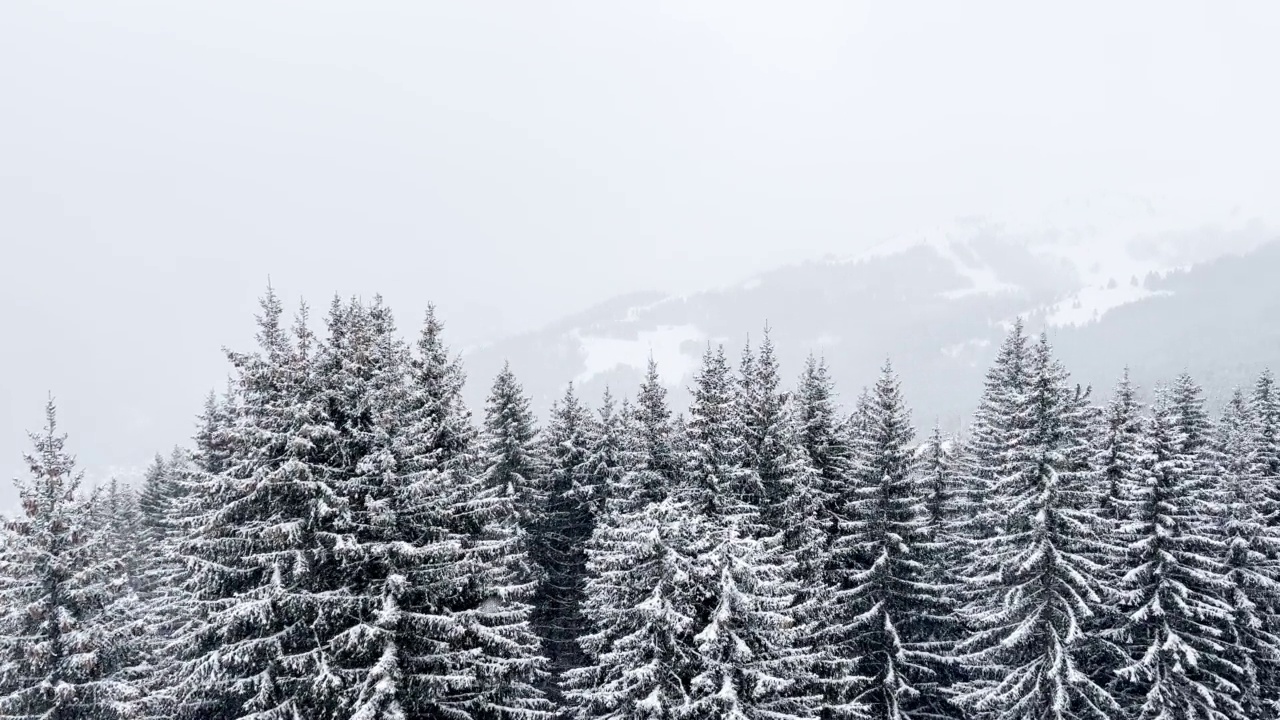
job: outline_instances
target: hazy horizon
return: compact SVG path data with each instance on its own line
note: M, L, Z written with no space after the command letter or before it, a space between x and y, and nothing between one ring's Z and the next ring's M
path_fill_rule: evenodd
M1280 103L1268 89L1280 60L1280 7L1270 3L1083 2L1050 10L1024 3L660 2L639 4L563 3L60 3L13 0L0 8L0 231L7 254L0 275L0 324L11 350L1 362L0 476L23 474L24 429L38 430L45 393L57 395L71 448L93 474L135 463L188 437L202 397L228 370L219 348L250 346L256 301L269 279L291 306L305 297L320 314L331 295L385 295L406 335L413 333L428 302L438 304L455 349L525 331L626 292L688 292L735 282L772 267L829 255L853 255L893 235L960 216L1019 217L1070 198L1155 197L1205 221L1231 209L1275 221Z

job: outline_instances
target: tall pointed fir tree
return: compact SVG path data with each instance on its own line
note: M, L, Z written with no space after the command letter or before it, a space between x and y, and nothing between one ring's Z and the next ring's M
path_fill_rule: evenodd
M399 498L403 479L404 414L408 352L397 335L392 312L378 296L368 305L356 299L344 303L335 297L328 319L329 335L318 353L316 364L328 433L324 457L326 476L348 511L333 552L341 570L340 588L328 594L318 609L317 631L331 672L340 681L326 710L329 717L350 717L368 720L399 720L435 698L416 698L415 667L406 661L404 650L415 642L439 637L426 632L424 639L412 638L422 624L409 624L401 604L409 575L426 552L403 539Z
M849 700L862 678L853 673L848 661L833 652L827 632L833 614L829 597L842 582L848 571L843 561L850 558L837 554L837 545L848 531L844 509L855 488L854 459L848 425L839 418L834 385L825 362L810 354L790 403L793 456L791 477L796 486L787 513L788 532L785 536L801 586L792 610L802 637L801 646L815 650L813 687L823 696L822 717L826 720L862 717L863 707Z
M672 435L672 421L655 363L651 360L635 409L621 414L619 429L621 472L617 484L606 491L606 507L588 546L588 577L582 612L587 624L579 641L588 662L566 675L568 715L577 720L671 720L684 705L687 694L687 669L693 664L692 629L695 621L689 611L693 568L685 549L695 541L700 527L685 498L671 490L678 477Z
M634 411L635 430L633 448L639 459L629 470L628 486L633 494L634 510L645 504L667 498L676 485L681 474L675 436L676 431L667 401L667 389L662 383L655 360L650 356L647 367L646 376L639 391Z
M787 576L780 538L759 538L761 485L758 475L744 463L746 451L739 410L723 348L707 349L695 383L686 434L687 449L685 494L704 529L692 534L696 542L687 548L697 592L690 597L694 648L689 678L689 698L676 717L705 718L813 718L817 700L806 695L811 657L797 645L798 637L789 613L793 589Z
M807 360L794 396L793 409L793 421L796 441L806 457L816 476L814 490L820 509L818 520L827 536L827 546L841 534L839 523L841 515L840 499L848 493L847 487L852 480L852 454L848 436L838 416L835 389L826 364L811 355Z
M742 427L736 392L723 347L713 348L708 345L692 391L693 399L684 433L686 453L683 463L685 482L684 490L697 511L710 518L750 515L758 506L754 503L760 496L760 479L753 469L748 466L747 446ZM747 518L751 523L759 520L758 515Z
M994 502L994 487L1009 461L1010 441L1021 429L1016 426L1028 381L1029 347L1023 324L1019 317L1001 345L994 363L986 375L982 392L961 457L961 470L964 487L962 517L966 539L974 556L986 555L982 542L994 537L1001 524L1000 510Z
M531 557L541 570L541 581L534 597L532 621L541 639L543 651L548 659L547 691L553 703L560 703L559 685L564 673L585 663L576 639L582 624L581 608L586 578L586 547L596 524L596 488L587 468L593 430L589 413L582 405L570 384L563 397L552 409L550 421L544 432L545 458L544 478L545 504L533 522L531 536Z
M98 578L102 588L93 622L97 634L104 639L103 657L97 661L111 670L105 679L131 689L130 701L121 703L116 712L126 717L137 718L144 716L147 709L146 685L155 672L157 636L156 628L148 622L145 590L147 571L157 559L158 546L150 542L138 543L143 536L144 520L139 508L138 496L132 489L113 478L106 485L96 488L87 499L87 513L92 534L97 538L95 565L105 573Z
M961 520L959 513L962 489L956 474L956 443L943 434L940 426L936 423L927 441L917 448L914 459L915 480L922 500L923 526L923 541L917 545L925 579L937 608L917 639L934 653L947 656L952 655L956 644L964 638L965 630L961 617L962 580L960 570L964 557ZM935 684L946 691L962 679L958 666L953 662L935 663L931 667L937 675ZM937 708L940 715L954 715L956 711L952 704Z
M760 494L755 504L759 505L764 532L779 533L785 529L785 507L789 493L787 432L788 426L786 411L787 397L780 389L780 379L778 363L767 325L758 354L753 355L749 344L744 350L740 368L739 399L738 403L745 443L746 465L759 478Z
M1250 405L1243 392L1237 389L1218 424L1215 450L1221 461L1217 476L1214 506L1225 546L1226 579L1230 585L1227 598L1233 613L1223 639L1227 646L1227 658L1238 670L1240 693L1238 700L1245 718L1275 717L1280 699L1280 641L1276 634L1280 619L1276 614L1280 606L1280 567L1276 559L1280 546L1275 529L1268 526L1258 499L1264 496L1257 475L1255 424Z
M116 594L110 583L122 576L120 562L104 553L104 533L90 526L90 510L78 494L82 478L65 447L66 435L59 434L53 399L47 405L44 432L30 435L35 449L26 458L32 478L16 482L23 514L6 522L0 550L0 711L5 717L59 720L121 720L132 716L138 688L120 679L121 666L129 659L120 657L119 639L103 616L103 607L110 608Z
M1096 510L1092 505L1094 477L1078 469L1086 464L1091 449L1083 430L1081 395L1068 385L1068 374L1054 358L1044 336L1027 357L1025 383L1018 389L988 387L1008 402L1012 429L997 463L985 462L993 471L991 488L997 515L1005 518L976 559L975 594L967 614L975 632L958 647L974 678L956 700L979 717L1006 720L1038 718L1110 720L1121 710L1108 691L1087 673L1098 640L1086 633L1104 596L1100 581L1105 547Z
M208 601L196 572L201 560L193 553L204 533L203 523L220 501L217 491L219 475L229 468L232 426L236 416L234 383L229 381L226 393L220 397L211 391L198 418L193 451L176 448L164 463L165 477L155 477L156 485L163 492L153 493L155 504L149 512L144 504L144 525L155 548L144 574L142 595L153 642L151 650L151 671L144 711L139 717L156 718L185 717L186 700L192 696L195 665L199 665L218 639L200 630L218 601Z
M1142 449L1142 423L1141 408L1137 399L1137 389L1131 381L1127 367L1105 410L1103 431L1100 436L1098 463L1104 476L1105 487L1101 502L1102 517L1109 522L1115 524L1124 520L1129 496L1139 483L1139 465Z
M505 366L494 382L487 404L481 440L481 490L472 507L482 522L469 547L482 566L475 576L484 586L480 606L464 614L468 636L484 657L475 667L478 693L471 707L476 720L541 717L549 706L538 687L545 682L546 666L537 635L530 623L531 601L541 575L529 556L530 540L528 533L542 509L545 493L535 420L524 392L509 366Z
M943 433L940 425L935 424L927 440L918 448L914 461L923 506L926 566L928 575L936 585L953 585L957 579L955 575L963 556L959 545L961 528L959 514L962 488L956 474L956 444Z
M1133 716L1142 720L1223 720L1241 717L1240 692L1236 679L1239 668L1230 662L1221 639L1222 628L1231 622L1232 609L1223 598L1230 588L1222 560L1224 548L1207 521L1211 513L1197 448L1203 417L1195 387L1184 379L1177 388L1158 388L1145 442L1142 483L1133 497L1124 529L1131 567L1121 583L1127 622L1117 636L1129 650L1131 661L1119 670L1119 677L1129 685Z
M395 656L405 691L402 703L407 718L432 717L466 720L483 693L491 690L481 685L479 671L491 665L489 644L475 642L467 629L490 594L486 570L494 560L489 548L478 541L489 518L489 504L476 477L478 437L462 395L465 379L460 360L450 355L443 336L444 326L430 305L410 363L410 379L401 419L403 433L397 454L402 481L392 501L397 509L396 582L389 587L394 609L385 619L396 626Z
M634 456L635 444L634 435L627 434L634 429L634 407L625 399L619 409L610 390L606 388L594 421L591 425L586 458L583 467L589 508L593 518L593 531L614 504L613 498L625 489L628 461Z
M1254 466L1251 472L1259 481L1258 491L1264 502L1263 512L1270 527L1280 529L1280 390L1271 371L1267 369L1259 376L1249 400L1253 429L1252 455Z
M866 708L869 717L891 720L943 716L950 710L941 688L942 647L930 641L946 621L947 605L942 595L944 588L931 583L924 562L928 548L923 497L913 475L911 443L914 435L897 376L887 363L860 413L860 427L855 446L856 464L863 479L843 511L849 533L838 546L849 551L848 571L833 598L835 607L828 633L828 649L847 663L856 678L846 699Z
M306 307L299 312L291 338L281 323L282 306L270 289L262 301L256 353L229 353L237 372L238 414L232 427L227 467L203 491L212 494L189 549L195 566L190 582L208 615L183 644L194 654L185 673L188 692L181 702L185 711L202 718L322 718L330 710L340 681L331 672L320 615L325 597L338 588L341 575L335 550L350 519L349 507L333 485L327 466L326 450L332 434L315 362L315 341L307 324Z

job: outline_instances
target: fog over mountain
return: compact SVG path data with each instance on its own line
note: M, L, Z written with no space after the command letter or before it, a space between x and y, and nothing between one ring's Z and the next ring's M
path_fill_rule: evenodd
M1080 378L1107 384L1125 361L1138 369L1183 337L1171 317L1205 308L1231 313L1206 329L1225 336L1203 351L1206 383L1232 366L1265 362L1272 345L1226 334L1248 311L1230 304L1274 285L1215 281L1214 259L1257 252L1280 224L1274 169L1280 165L1280 100L1269 89L1280 60L1280 6L1273 3L1081 2L1046 8L1012 0L906 3L818 0L787 4L741 1L415 3L161 3L139 0L69 4L14 0L0 4L0 281L0 479L26 474L21 456L48 392L91 480L135 475L154 453L189 440L204 392L221 387L229 369L221 348L251 348L256 299L271 281L291 310L305 297L318 324L332 295L386 298L405 337L414 335L428 303L437 303L453 348L466 353L473 406L507 358L543 407L572 379L594 400L606 384L629 393L637 367L652 351L672 388L682 389L701 347L723 338L733 355L770 322L790 378L810 349L827 355L847 400L889 355L902 367L906 393L920 417L960 424L1001 323L1024 314L1034 329L1047 324ZM12 507L12 489L2 484L0 507ZM1263 254L1246 266L1263 277Z
M1280 234L1257 217L1236 209L1214 217L1191 218L1180 208L1152 200L1108 197L1063 204L1028 218L1004 222L975 218L898 235L862 254L782 267L730 286L687 295L637 294L617 298L547 327L467 352L471 401L480 406L490 379L508 359L543 410L573 381L588 399L611 387L615 394L633 392L651 355L680 400L707 344L727 343L732 355L769 325L787 373L796 374L807 352L825 357L849 402L888 359L893 361L923 423L937 419L950 429L961 427L1000 339L1017 316L1034 332L1047 331L1079 378L1105 392L1127 364L1144 384L1164 379L1185 368L1168 364L1182 357L1213 393L1250 380L1263 365L1280 363L1273 323L1250 324L1253 312L1280 305L1280 288L1265 279L1280 272ZM1216 336L1214 342L1186 348L1186 337Z

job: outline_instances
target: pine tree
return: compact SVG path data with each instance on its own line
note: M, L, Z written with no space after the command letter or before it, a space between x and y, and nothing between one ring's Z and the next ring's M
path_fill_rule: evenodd
M748 466L744 424L722 349L708 348L696 379L685 437L688 448L684 493L702 528L690 535L695 541L685 548L694 582L705 589L692 599L688 616L694 620L694 650L689 678L690 698L677 717L721 718L809 717L812 703L806 696L809 659L797 645L797 638L786 612L792 600L780 538L759 539L761 488L759 475Z
M702 530L701 523L686 502L670 497L631 507L619 515L607 515L608 522L597 528L589 553L589 575L583 612L588 626L580 641L589 663L566 674L569 715L577 720L672 720L686 704L689 669L695 662L692 636L695 622L689 597L700 595L692 562L687 552Z
M662 384L655 361L651 357L648 362L646 377L640 389L634 411L634 449L639 459L629 470L628 486L630 490L629 499L622 497L616 499L633 503L632 509L637 509L650 502L665 499L675 487L681 474L676 446L676 431L667 401L667 390Z
M695 671L689 683L690 697L674 716L702 720L770 720L815 718L819 698L806 696L812 659L797 646L798 636L790 617L791 589L770 539L755 539L740 526L744 518L732 518L725 522L706 519L707 527L696 535L695 546L702 550L695 559L695 577L708 584L714 604L705 620L698 622L693 640L696 650Z
M1217 455L1221 460L1213 506L1226 549L1225 570L1230 589L1227 598L1233 615L1226 627L1227 661L1238 669L1239 701L1244 718L1261 718L1274 715L1280 695L1280 638L1274 633L1280 625L1276 612L1280 605L1279 565L1275 559L1280 546L1275 530L1269 527L1257 501L1261 495L1260 480L1254 473L1259 466L1255 458L1255 425L1250 406L1243 392L1237 390L1223 413L1216 440Z
M257 353L229 353L237 372L237 394L241 407L231 431L228 465L204 491L213 494L203 501L208 514L196 521L201 528L189 546L195 569L189 581L199 603L209 609L205 620L183 643L194 655L184 673L188 687L183 706L203 718L325 717L341 681L333 675L318 624L324 596L337 589L340 576L335 549L349 518L349 508L327 474L326 446L332 435L314 357L314 339L308 328L305 306L298 315L292 340L280 323L282 307L270 289L262 302Z
M444 325L429 306L410 366L410 381L400 421L404 428L397 454L402 480L392 503L397 507L395 536L399 541L395 572L404 579L388 587L394 591L385 622L396 627L395 653L385 652L387 671L396 674L405 691L401 703L406 717L470 718L470 709L481 691L478 668L488 662L466 631L469 618L486 601L488 592L481 578L490 560L486 549L475 542L487 519L477 506L486 502L476 473L478 437L462 395L465 379L460 361L450 355L443 337Z
M818 520L827 534L827 547L839 535L840 499L846 492L846 486L852 478L852 460L848 437L837 416L836 393L826 364L810 355L796 391L793 414L796 440L816 475L814 491L821 509Z
M966 538L972 545L970 551L975 555L983 555L982 542L996 535L1002 523L1001 510L994 502L994 487L1009 461L1010 438L1023 429L1016 426L1028 381L1029 348L1022 322L1019 318L999 349L996 359L986 375L983 392L969 431L961 462L962 481L966 489L962 499L962 518Z
M528 533L543 505L544 487L540 474L543 462L538 455L537 431L527 396L507 365L496 379L488 401L482 436L482 465L480 494L471 507L482 523L467 548L479 565L474 579L480 584L480 605L463 613L467 640L480 651L481 658L475 666L476 694L469 707L476 720L541 717L548 706L536 686L543 684L546 671L537 636L529 622L532 596L540 579L538 570L529 557Z
M777 360L767 326L758 355L752 355L750 347L745 348L740 369L739 401L745 444L746 466L758 476L760 484L760 496L754 502L761 508L761 518L766 532L776 533L784 530L784 510L790 490L787 475L788 452L787 443L788 422L786 415L787 395L779 390L780 380Z
M940 426L935 424L928 439L917 451L916 464L923 504L928 574L936 584L950 584L961 559L958 545L960 537L959 514L961 489L956 473L955 444L944 435Z
M581 609L586 579L586 548L596 524L596 489L587 468L593 433L590 417L570 385L561 401L552 409L550 422L545 432L545 482L546 502L533 527L531 556L541 570L542 580L533 601L534 609L532 620L542 640L542 648L548 659L548 689L553 702L559 703L559 682L564 673L585 663L576 639L582 623Z
M1154 412L1146 434L1143 481L1132 499L1125 530L1132 564L1123 582L1127 622L1119 637L1130 650L1131 662L1118 675L1136 689L1134 715L1142 720L1189 719L1219 720L1240 716L1239 688L1231 679L1240 670L1229 662L1220 638L1222 627L1230 624L1233 609L1222 598L1230 590L1222 560L1224 548L1207 525L1208 501L1197 458L1201 407L1195 387L1183 379L1176 388L1157 390Z
M997 514L1005 517L993 537L981 545L982 553L974 558L976 591L967 615L976 632L958 647L975 678L956 699L959 704L982 717L1004 720L1028 718L1111 718L1120 710L1108 691L1087 674L1096 640L1085 633L1104 596L1100 558L1104 545L1092 500L1091 473L1081 471L1089 454L1088 438L1082 434L1080 394L1068 386L1068 374L1054 359L1044 336L1027 358L1025 381L1018 390L988 387L1012 406L1006 448L996 456L1003 461L981 465L994 468L991 487ZM997 378L1003 373L994 370L988 377Z
M317 359L329 434L326 445L326 476L350 512L347 521L338 527L334 552L342 571L342 590L329 595L319 611L325 651L332 673L342 682L327 712L332 716L397 720L420 703L406 677L414 668L404 664L404 648L427 638L410 637L425 625L401 607L408 592L407 578L427 552L404 541L402 530L400 497L403 475L404 417L408 352L397 336L393 315L377 296L369 306L355 299L345 304L335 298L329 317L329 336Z
M723 347L712 349L709 345L692 389L693 400L684 434L687 450L684 465L685 490L694 509L709 518L727 518L752 513L760 496L760 478L747 464L747 446L744 440L735 391ZM751 522L758 522L758 517L752 517Z
M587 455L583 465L583 480L588 506L594 519L593 528L615 503L616 494L624 490L627 475L630 468L629 461L635 448L634 421L635 415L634 408L624 399L621 408L617 408L611 392L606 388L588 439Z
M1249 413L1253 422L1253 442L1251 452L1255 465L1250 472L1259 480L1259 491L1264 503L1262 510L1269 526L1273 528L1280 528L1280 391L1270 370L1265 370L1257 380L1249 402Z
M963 580L960 576L964 553L960 508L962 488L956 475L956 443L945 436L936 423L928 440L917 449L915 459L916 481L923 500L923 541L917 544L924 580L930 586L932 602L937 609L929 615L927 627L920 628L917 640L933 653L950 658L956 645L965 638L966 631L962 618ZM938 696L945 696L949 690L964 680L960 668L955 662L935 662L929 666L936 676L933 684L939 687ZM936 703L933 708L940 717L957 717L957 710L953 705Z
M787 613L794 627L793 647L810 655L804 672L795 672L795 694L821 699L826 691L821 679L826 651L824 633L831 616L831 597L833 589L827 580L827 565L828 533L821 520L823 509L821 490L823 479L803 443L803 426L795 420L798 414L793 406L789 409L786 441L785 477L789 491L782 510L782 531L775 537L781 541L780 553L786 577L790 580L793 597Z
M31 435L35 451L26 457L32 478L16 482L23 514L5 523L3 543L0 547L0 711L5 717L59 720L127 719L138 696L137 688L120 678L121 667L128 663L127 651L103 617L103 608L113 607L118 592L112 584L123 576L123 564L104 553L105 534L87 524L92 514L78 493L82 478L65 448L66 436L58 433L55 406L51 398L46 407L46 424L42 433Z
M616 484L605 488L606 505L588 545L588 578L582 611L587 624L579 641L588 662L565 675L567 714L577 720L670 720L687 697L687 670L692 662L692 626L689 598L696 592L690 559L686 553L699 529L694 513L672 488L677 478L670 414L653 359L634 411L623 410L617 423L618 469L599 474L615 478ZM603 437L612 424L603 418L601 448L606 447Z
M147 571L156 560L155 547L137 542L143 535L144 519L139 507L138 497L130 487L113 478L103 487L96 488L87 500L85 509L91 533L97 538L95 564L109 573L99 578L102 590L92 622L95 633L103 639L102 666L113 669L105 678L123 688L129 688L129 699L117 706L116 713L132 718L145 715L147 682L154 673L156 629L148 620L144 592Z
M1117 385L1105 412L1105 426L1099 449L1099 464L1105 478L1105 492L1101 501L1102 518L1112 523L1119 523L1125 519L1124 513L1128 505L1128 498L1139 482L1139 465L1142 449L1142 424L1141 409L1137 399L1137 391L1126 368L1123 376Z
M210 392L198 421L194 452L176 447L164 464L164 477L155 477L156 487L166 488L157 498L173 493L148 511L144 508L144 526L148 526L153 545L144 569L141 593L152 643L148 653L151 669L145 706L139 710L139 717L154 718L182 717L183 702L192 696L194 673L190 671L211 653L216 639L204 631L212 604L202 601L196 574L201 559L192 552L203 535L203 522L221 502L214 489L218 487L218 476L230 463L229 439L235 414L234 385L229 383L227 393L221 398Z
M789 532L785 535L802 586L792 612L801 628L800 645L815 650L814 685L823 695L823 720L863 717L864 707L850 699L866 679L854 674L850 659L835 653L828 629L834 612L829 597L855 568L845 565L849 557L841 557L838 547L848 530L844 507L854 491L856 479L849 427L838 419L835 390L826 364L811 355L807 360L791 404L792 442L794 455L791 474L797 490L788 509Z
M865 706L870 717L892 720L936 715L947 706L938 686L938 669L945 661L930 640L947 613L941 587L930 584L924 561L928 545L923 501L912 473L911 445L914 434L896 375L888 363L860 411L856 451L857 464L866 483L858 485L843 512L848 532L839 545L849 553L848 572L833 598L837 608L829 630L831 648L863 680L853 687L852 701Z

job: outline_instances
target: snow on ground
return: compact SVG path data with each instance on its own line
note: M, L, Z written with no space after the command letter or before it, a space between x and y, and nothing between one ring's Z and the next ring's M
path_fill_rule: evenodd
M953 241L933 244L935 249L943 258L950 260L956 270L968 283L969 287L943 292L943 298L956 299L976 295L988 295L1006 292L1016 292L1019 288L1015 285L1002 281L990 267L970 264L957 255L955 249L958 242Z
M675 386L694 373L699 360L699 355L686 353L681 347L687 343L704 343L707 336L695 326L686 324L661 326L653 330L640 331L635 339L585 336L575 329L572 334L585 352L584 371L574 380L580 383L621 366L644 372L652 355L665 384Z
M1162 291L1152 291L1140 285L1135 286L1128 282L1124 282L1109 286L1090 285L1050 308L1046 316L1046 323L1050 326L1060 327L1067 326L1081 326L1099 320L1105 313L1127 304L1139 301L1146 298L1167 293Z

